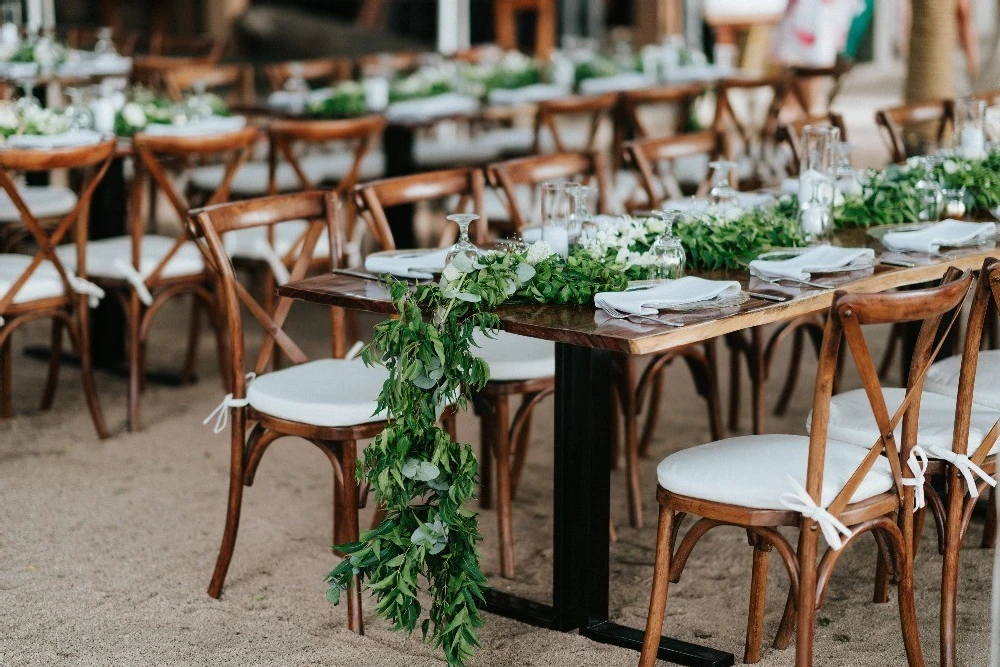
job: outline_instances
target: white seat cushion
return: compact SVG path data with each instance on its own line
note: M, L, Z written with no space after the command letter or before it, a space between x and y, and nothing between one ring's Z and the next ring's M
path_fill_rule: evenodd
M386 368L379 366L369 368L360 360L323 359L306 363L262 375L249 384L246 395L249 405L258 411L279 418L317 426L342 427L383 420L385 415L376 414L377 398L388 375Z
M89 242L87 246L87 273L89 277L109 279L128 279L128 275L121 270L121 263L131 266L131 238L126 236L121 236ZM200 274L204 271L203 256L193 242L186 242L171 259L160 275L161 279ZM146 235L142 238L139 274L144 278L151 274L177 240L170 237L154 235ZM76 253L74 245L63 245L56 248L56 253L70 272L75 272L76 262Z
M479 347L472 350L474 354L486 360L490 368L490 380L501 381L511 381L535 379L553 376L555 372L555 350L553 342L508 333L501 330L495 338L491 338L480 332L475 333L474 341Z
M977 367L973 397L973 403L994 410L1000 410L1000 350L980 351ZM946 396L957 398L960 369L962 356L953 356L937 362L928 370L925 381L925 390Z
M262 227L237 230L223 235L224 248L231 257L258 260L268 260L267 228ZM284 257L304 233L308 224L305 220L292 220L274 225L273 249L279 257ZM314 247L313 257L325 257L329 255L328 230L324 229Z
M869 449L876 441L879 433L871 407L863 388L832 396L828 437ZM925 391L921 398L920 413L918 420L918 444L925 449L932 446L951 450L956 406L955 398ZM1000 413L980 407L973 410L971 419L968 443L975 449L1000 417ZM890 417L899 408L905 395L905 390L900 388L884 388L883 392ZM897 445L901 444L902 420L894 431ZM999 444L992 449L998 451Z
M472 140L486 146L492 146L503 155L526 155L530 153L534 145L535 134L533 129L513 127L486 130Z
M315 173L322 174L322 180L330 182L339 182L345 178L354 163L354 155L353 150L344 149L339 151L326 153L315 153L304 156L301 161L303 169L307 173ZM371 150L365 156L361 163L357 177L359 181L365 181L383 177L385 170L385 160L384 153L380 150Z
M65 287L55 266L48 260L43 260L41 264L36 268L15 295L13 303L21 303L65 295ZM33 256L18 254L0 254L0 298L5 297L15 283L24 273L33 260Z
M793 490L786 477L790 476L805 487L809 440L806 436L784 435L760 435L735 437L679 451L665 458L657 467L658 485L672 492L694 498L758 509L787 510L780 502L780 495ZM827 440L821 507L827 508L855 471L867 452L856 446L834 440ZM888 460L880 456L852 497L851 502L859 502L892 489L894 484Z
M268 193L269 167L266 161L259 162L249 162L241 166L234 176L231 185L231 192L238 196L262 196ZM214 164L196 168L190 171L190 183L199 189L213 193L221 183L226 171L226 165ZM278 164L276 170L276 184L279 192L287 192L301 189L301 183L292 165L283 162ZM324 180L325 174L322 170L302 164L303 171L315 184Z
M21 197L34 217L41 219L66 216L78 202L77 195L69 188L58 186L21 186L18 190ZM0 222L21 222L21 216L7 192L0 189Z
M458 138L446 141L433 138L418 138L414 147L414 159L417 165L424 167L442 168L459 166L480 165L492 161L498 160L502 155L501 149L497 146L466 138Z

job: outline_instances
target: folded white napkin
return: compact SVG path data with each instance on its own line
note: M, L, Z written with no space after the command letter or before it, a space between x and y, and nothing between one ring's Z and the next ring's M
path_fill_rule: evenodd
M534 84L514 89L496 89L489 92L488 97L490 104L499 105L509 105L528 104L566 96L572 93L570 89L554 84Z
M473 113L479 109L479 103L476 99L455 93L447 93L430 97L392 103L386 108L385 115L391 120L432 118L438 116L444 116L455 114Z
M226 134L239 131L246 127L246 118L242 116L213 116L209 118L196 120L189 123L179 125L151 124L146 127L144 132L151 136L195 137Z
M978 240L988 240L996 235L996 223L992 222L976 223L947 219L917 231L908 231L888 232L881 239L884 246L892 250L925 253L929 254L937 252L939 248L966 244Z
M800 280L808 280L812 272L820 273L845 267L863 259L874 260L874 250L867 248L844 248L827 245L820 245L792 258L784 260L765 260L755 259L749 263L750 274L765 279L788 278Z
M737 293L742 289L737 281L715 281L692 276L679 278L645 290L614 292L602 292L595 295L595 305L599 308L605 305L626 313L644 315L653 315L660 309L712 300L727 292Z
M302 106L308 102L319 102L329 98L333 90L331 87L323 87L303 93L283 90L275 91L269 94L268 99L268 104L277 107L298 107Z
M395 254L386 254L376 253L368 256L365 260L365 268L368 272L379 275L389 274L397 277L428 280L433 278L433 271L443 271L450 248L436 250L417 250Z
M0 74L11 79L17 79L31 77L37 75L39 68L38 62L5 62L0 64Z
M665 74L665 81L668 83L679 83L705 81L713 81L728 76L733 72L732 68L725 67L714 64L707 63L705 64L690 64L668 69Z
M586 79L580 83L580 92L584 94L596 94L643 88L656 84L656 79L646 74L638 72L623 72L611 76Z
M81 54L74 58L70 58L58 68L59 74L66 76L122 75L128 74L132 68L132 59L115 54L102 54L96 55L86 52L77 52Z
M94 145L102 141L102 134L92 130L69 130L69 131L53 135L14 135L9 138L7 143L9 147L20 148L41 149L64 148Z

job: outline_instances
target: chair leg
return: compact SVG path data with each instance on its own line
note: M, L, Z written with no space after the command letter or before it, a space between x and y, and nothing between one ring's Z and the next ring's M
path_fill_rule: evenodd
M772 547L770 543L755 535L752 539L753 545L753 562L750 592L750 599L744 657L742 661L746 664L754 664L760 661L760 653L762 644L767 586L768 564L769 553Z
M742 389L741 380L741 358L743 353L741 347L730 343L730 362L729 385L730 390L729 401L729 411L728 426L730 431L738 431L740 427L740 413ZM738 336L742 334L731 334Z
M992 487L989 493L986 514L984 530L980 544L981 548L990 549L996 546L997 520L996 487Z
M957 602L957 595L959 568L959 561L962 539L963 506L965 497L965 486L955 470L951 469L948 474L947 512L945 522L945 546L942 567L942 581L940 619L940 661L941 667L952 667L956 666Z
M754 327L751 331L751 349L748 359L750 366L749 371L751 382L752 426L752 433L759 436L765 432L765 394L766 372L764 365L764 350L763 331L761 327Z
M93 360L91 352L89 323L88 319L89 313L84 310L77 320L79 328L78 343L78 353L80 360L81 379L84 393L94 426L99 438L104 439L110 437L110 435L100 403L93 371ZM87 305L83 303L79 308L86 309Z
M663 388L663 370L659 370L650 381L650 394L646 406L646 414L642 431L639 440L638 451L640 457L646 457L658 423L661 407ZM713 416L710 406L710 424L713 419L721 419L718 410L718 405Z
M334 544L344 544L358 541L359 535L359 488L356 476L356 441L341 441L339 455L342 478L339 485L335 483L335 487L340 486L340 492L334 499ZM364 634L362 609L360 576L355 575L351 585L346 592L347 600L348 629L358 634Z
M706 398L711 438L715 441L723 439L726 435L721 413L721 401L718 378L718 369L715 338L704 344L705 350L707 385Z
M8 336L4 342L0 345L0 418L7 419L13 417L12 375L12 336Z
M227 509L224 531L218 556L208 590L208 595L216 599L220 598L222 590L233 554L239 526L244 485L244 464L243 460L244 444L241 440L239 431L234 426L231 431L231 457ZM253 442L263 434L263 430L256 426L246 443L248 452Z
M493 444L496 430L493 426L493 419L491 413L492 407L486 397L478 397L475 402L476 411L480 420L479 494L479 504L481 509L493 509L493 460L495 448Z
M185 361L182 372L181 381L184 384L192 384L197 363L198 351L200 338L201 320L200 316L202 307L200 300L196 294L191 294L191 311L190 316L188 341Z
M622 417L624 422L624 436L626 471L630 523L632 527L641 528L643 524L642 507L642 493L639 466L639 460L635 382L635 363L630 357L622 360L620 377Z
M798 598L796 606L796 667L812 667L817 584L817 568L816 564L819 536L819 531L810 530L804 520L800 529L798 556L800 574Z
M496 471L498 531L500 544L501 576L509 579L514 577L511 480L511 462L508 426L509 416L509 396L499 395L493 398L491 421L492 425Z
M802 328L797 328L793 335L791 356L790 359L790 366L776 406L773 413L778 416L782 416L786 414L790 402L799 376L804 349L804 338L806 334Z
M902 634L909 667L923 667L924 663L919 639L913 587L913 568L911 547L912 537L907 535L908 530L904 528L903 532L891 540L895 551L898 599Z
M63 322L58 318L53 318L51 327L50 350L49 363L46 382L40 406L41 411L48 410L52 407L58 382L62 352L62 336Z
M795 631L796 611L796 601L794 590L790 586L783 613L772 647L777 650L786 650L790 644Z
M232 381L231 356L229 348L228 330L218 306L218 299L210 305L206 305L209 321L213 329L219 365L219 370L224 389L227 393L232 391Z
M877 558L875 580L873 598L873 603L880 604L888 602L889 596L889 591L892 575L889 564L886 559L882 549L877 549Z
M663 631L663 623L668 594L671 565L671 539L673 516L673 509L660 505L659 514L653 584L639 667L653 667L656 662L660 638Z
M142 313L142 308L137 295L133 292L128 296L129 306L126 311L127 327L128 364L129 368L127 419L129 432L134 432L140 430L140 407L143 364L142 363L142 343L140 336Z

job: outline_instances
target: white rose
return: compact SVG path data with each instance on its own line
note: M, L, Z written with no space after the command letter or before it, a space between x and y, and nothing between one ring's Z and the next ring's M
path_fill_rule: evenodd
M15 108L9 104L0 105L0 127L7 128L17 128L19 125L19 120Z
M549 245L549 244L542 240L538 240L529 246L526 253L525 261L530 265L534 266L555 253Z
M133 102L126 104L122 110L122 116L124 120L129 126L139 128L145 127L148 121L146 114L141 105Z

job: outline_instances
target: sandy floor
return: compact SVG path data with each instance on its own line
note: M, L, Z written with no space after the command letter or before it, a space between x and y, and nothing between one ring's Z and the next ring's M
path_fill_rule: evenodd
M322 456L306 443L289 440L271 449L246 497L240 537L222 601L211 600L205 592L223 527L229 442L199 423L222 396L208 339L204 342L200 384L182 388L149 387L144 404L145 429L139 434L124 433L124 383L120 378L100 375L101 397L115 437L97 442L80 396L78 372L66 368L54 410L44 415L35 410L45 366L18 355L15 368L17 417L0 426L0 665L385 665L443 665L435 651L389 630L385 623L366 610L367 635L359 637L346 632L344 610L325 602L323 577L336 563L330 552L331 474ZM742 655L751 552L741 531L722 529L709 534L695 552L680 583L672 587L666 627L670 634ZM819 619L815 664L881 667L905 663L895 606L870 603L875 559L874 543L866 539L843 556ZM517 580L508 583L497 578L495 513L483 511L483 565L493 585L544 601L551 583L551 402L541 408L522 491L515 505ZM474 665L632 665L635 653L489 616ZM639 628L644 620L651 578L655 527L628 528L622 474L615 471L613 515L620 537L612 549L612 617ZM976 518L962 560L959 623L960 665L987 664L991 551L975 548L983 523ZM643 465L647 517L654 517L655 461L670 451L702 442L708 437L703 410L683 367L671 368L663 416L650 459ZM917 594L921 637L928 664L936 664L940 562L929 525L917 564ZM179 310L162 316L152 345L154 366L175 363L184 319ZM811 391L810 366L789 415L769 421L770 430L801 433ZM769 584L766 635L773 637L787 589L787 577L776 563ZM304 308L295 327L317 354L324 349L321 312ZM793 665L793 652L767 649L761 665ZM461 436L475 441L477 424L467 416L460 421ZM45 331L35 328L20 336L17 345L44 340Z

